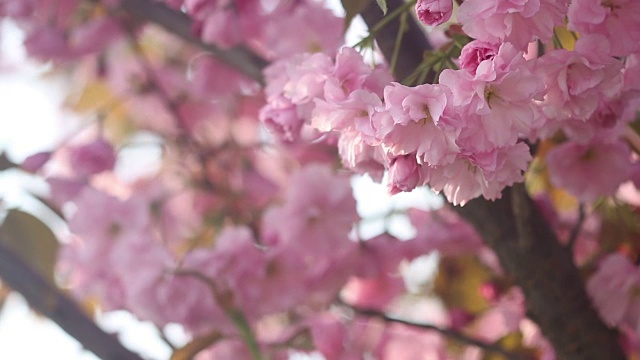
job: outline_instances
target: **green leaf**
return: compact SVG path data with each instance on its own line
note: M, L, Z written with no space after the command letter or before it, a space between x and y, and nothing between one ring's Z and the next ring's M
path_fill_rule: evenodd
M345 11L345 24L344 31L346 32L352 22L353 18L363 12L370 4L371 0L341 0L342 5Z
M382 11L384 15L386 15L388 10L387 3L387 1L385 0L376 0L376 1L378 5Z
M53 283L54 279L54 271L59 243L54 234L47 225L33 215L16 209L11 209L8 213L4 221L0 227L0 242L8 247L12 250L34 269L39 272L47 279Z

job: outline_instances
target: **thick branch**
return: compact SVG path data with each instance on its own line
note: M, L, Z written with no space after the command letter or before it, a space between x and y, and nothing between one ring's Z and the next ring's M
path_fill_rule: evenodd
M482 199L473 200L463 207L453 208L476 228L490 247L496 252L505 271L524 291L529 316L538 324L545 335L554 346L558 359L588 360L625 359L617 340L617 333L604 325L593 308L586 293L580 273L573 263L571 250L562 246L526 192L522 183L503 191L503 199L493 202Z
M529 316L538 323L542 331L554 346L559 359L592 360L625 359L617 340L617 333L604 325L591 305L578 270L574 265L570 251L561 246L555 235L521 185L503 191L503 199L493 202L482 199L473 200L463 207L455 207L456 211L476 228L490 247L496 252L505 271L524 292ZM407 76L422 59L422 52L428 48L423 40L406 42L401 45L400 57L405 65L399 69L398 77ZM387 58L391 57L397 27L385 27L376 39ZM376 17L375 8L369 8L364 17L370 28L379 21L381 14ZM389 12L402 5L402 0L388 0ZM414 29L404 38L413 39L423 35Z
M263 82L262 73L262 69L267 65L266 61L255 54L243 46L237 46L231 49L223 50L211 44L205 43L193 34L192 30L193 26L191 19L185 14L172 9L160 2L151 0L122 0L119 6L123 10L142 20L157 24L170 32L186 41L195 45L210 53L219 60L243 73L249 77L259 82Z
M84 347L104 360L143 360L140 356L123 347L114 335L108 334L98 327L82 310L79 306L52 284L36 272L13 252L0 242L0 277L8 286L22 294L31 307L43 314L55 322L71 336L81 343Z

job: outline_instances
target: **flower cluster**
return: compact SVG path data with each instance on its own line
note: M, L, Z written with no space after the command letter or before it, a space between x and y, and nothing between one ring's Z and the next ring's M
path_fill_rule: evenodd
M553 183L566 189L583 201L589 201L603 195L611 195L622 182L629 179L631 166L629 149L623 140L624 131L638 108L638 97L636 88L623 88L624 76L632 73L617 56L622 55L602 33L602 27L580 27L581 35L573 50L553 49L538 57L526 46L532 41L550 41L555 26L561 26L564 16L569 16L570 28L586 15L580 2L574 2L540 1L523 3L508 1L494 3L470 0L463 3L457 15L464 31L475 39L463 47L458 62L460 69L441 71L438 84L428 84L411 87L393 82L366 66L361 58L348 48L343 49L334 63L324 54L302 55L273 65L267 69L267 105L262 111L262 121L284 139L291 141L308 125L323 133L334 132L339 134L338 146L344 166L357 171L368 172L378 179L382 168L388 171L387 183L391 193L411 190L417 186L428 185L455 204L463 204L475 197L498 198L505 187L521 181L532 157L528 142L555 137L561 132L569 141L550 151L548 163ZM419 18L431 25L437 25L448 18L450 1L419 1L416 6ZM603 167L608 169L596 182L592 176L584 184L585 175ZM632 29L640 24L628 21L622 24ZM601 159L615 159L606 164Z

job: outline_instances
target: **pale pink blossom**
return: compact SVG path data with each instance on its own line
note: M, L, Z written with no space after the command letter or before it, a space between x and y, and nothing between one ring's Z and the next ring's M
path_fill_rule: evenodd
M485 198L491 200L501 198L501 192L505 187L524 180L523 173L526 169L531 158L529 147L523 143L519 143L513 146L496 149L489 152L471 154L459 157L451 164L432 168L429 175L429 183L433 190L438 192L442 191L448 200L455 205L463 205L468 201L481 195Z
M260 120L265 126L269 130L281 139L285 141L294 141L299 137L301 129L305 121L302 117L298 115L297 107L281 95L272 100L260 110Z
M562 49L549 51L535 62L535 71L544 81L546 85L546 93L543 100L540 104L542 110L549 123L545 126L556 127L560 125L553 122L571 119L585 121L594 114L600 101L609 101L619 94L622 88L622 64L614 58L598 55L604 53L608 53L608 41L601 36L592 35L581 38L576 44L574 52ZM550 133L553 131L545 130Z
M50 59L57 60L70 60L73 56L73 52L69 47L64 34L63 30L52 26L45 27L38 27L33 29L28 33L24 43L25 49L29 55L39 59L46 60Z
M132 238L139 234L144 233L150 222L150 207L140 198L133 197L124 201L110 195L86 186L74 199L76 210L71 216L68 223L70 231L92 243L99 243L103 242L110 243L120 238Z
M640 320L637 316L640 312L640 298L636 295L640 286L640 270L624 255L617 253L606 255L599 264L598 269L589 279L586 286L589 295L593 301L595 307L602 318L610 326L618 326L626 323L636 330L640 324Z
M513 146L520 137L527 137L541 125L541 120L537 113L535 101L543 96L544 84L531 70L531 64L524 59L522 52L518 51L508 42L500 46L498 54L490 60L485 60L480 63L474 76L463 70L444 70L440 76L440 83L450 88L453 95L452 105L462 120L461 131L456 142L459 147L474 152L491 152L495 147Z
M111 144L101 137L89 143L84 145L72 147L69 151L69 165L76 176L83 178L113 169L116 161L116 154Z
M39 152L28 157L20 164L20 168L28 172L37 173L51 158L53 152L47 151L45 152Z
M362 133L354 130L346 130L341 132L338 144L338 150L343 166L354 171L362 173L367 173L376 181L381 181L385 170L385 165L387 156L382 148L378 146L370 146L364 139Z
M416 234L413 246L420 249L426 253L432 251L436 251L445 256L457 256L467 253L477 253L483 246L483 241L472 226L465 222L456 214L448 208L445 207L441 209L432 211L425 211L417 209L410 209L408 214L411 222L416 230Z
M262 30L257 38L269 58L281 59L299 53L308 53L321 52L333 57L344 41L344 20L336 15L329 9L324 7L322 3L314 1L300 1L292 3L292 6L284 6L270 15L268 21L265 21ZM281 36L288 33L293 36Z
M120 27L117 21L109 16L105 16L91 20L73 29L68 40L69 46L73 51L76 56L81 56L97 52L107 47L111 43L123 35Z
M384 333L380 341L376 347L375 358L382 359L447 359L446 354L446 343L444 338L432 332L426 332L400 324L386 324Z
M334 251L348 242L347 236L351 229L353 224L358 218L356 210L356 205L348 178L334 175L328 167L318 164L310 164L293 174L290 179L283 206L271 208L265 216L264 228L267 245L287 244L299 248L304 248L306 252L313 251L318 255Z
M462 48L460 56L458 60L460 68L465 70L475 76L476 70L481 63L486 60L492 60L498 53L499 49L499 45L485 42L478 40L473 40L467 44Z
M450 19L453 12L453 0L419 0L416 4L415 8L418 19L424 24L430 26L435 26L443 24Z
M637 15L640 11L640 2L632 0L609 0L605 1L597 0L573 0L568 10L568 28L578 32L582 35L597 34L603 35L611 45L611 56L625 56L640 49L640 19Z
M458 132L454 115L449 108L452 96L448 88L441 85L423 85L416 87L407 87L397 83L393 83L385 88L385 110L372 116L373 127L377 130L376 136L380 141L382 146L392 155L397 156L415 153L420 162L433 166L450 163L455 159L458 149L455 139Z
M380 95L381 85L385 84L391 81L391 77L388 72L380 68L375 69L366 63L361 54L351 47L343 47L336 57L334 67L324 86L324 99L331 102L335 102L344 100L354 91L360 89L368 90Z
M567 142L552 149L547 155L547 165L549 169L551 182L556 186L562 187L583 202L593 201L602 196L613 195L622 182L630 178L632 169L630 157L630 151L627 145L619 141L610 143L596 140L589 143Z
M502 0L487 1L483 0L466 0L461 5L457 15L459 20L463 25L465 33L478 40L498 44L504 42L513 43L518 50L525 50L529 42L539 39L545 42L553 36L553 27L562 25L567 9L568 0L536 0L532 1Z
M371 123L371 118L378 108L382 107L382 100L375 94L366 90L355 90L349 94L347 98L341 101L327 101L319 99L315 100L315 108L312 114L311 124L320 131L327 132L334 130L340 131L350 129L360 132L365 139L370 139L369 142L373 142L374 135L374 130Z
M390 194L396 194L400 192L413 190L415 187L423 184L425 179L422 174L421 165L417 162L415 154L408 154L395 157L390 161L387 183L387 187Z
M494 342L515 331L518 331L521 323L525 318L525 298L522 292L519 288L513 288L507 293L500 297L495 306L482 313L473 323L470 327L475 334L481 339L488 342Z

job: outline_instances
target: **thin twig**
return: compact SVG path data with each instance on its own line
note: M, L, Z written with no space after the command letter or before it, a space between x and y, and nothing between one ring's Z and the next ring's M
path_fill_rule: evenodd
M497 345L493 344L489 344L476 338L464 334L452 329L440 327L432 324L420 323L415 322L390 316L377 310L357 307L340 302L342 305L354 311L356 314L371 317L379 318L387 322L397 323L425 330L436 332L450 339L466 344L478 347L486 351L504 356L507 360L519 360L521 357L508 351Z
M581 204L578 209L578 218L575 224L570 233L567 244L567 248L571 250L573 249L577 240L580 231L584 222L585 218L585 210L583 205Z
M193 23L189 16L185 14L172 9L160 2L149 0L121 0L119 8L143 20L154 23L186 41L193 44L210 53L219 60L241 72L251 78L261 83L263 82L262 69L268 65L266 61L244 46L237 46L227 50L223 50L211 44L205 43L193 34Z

